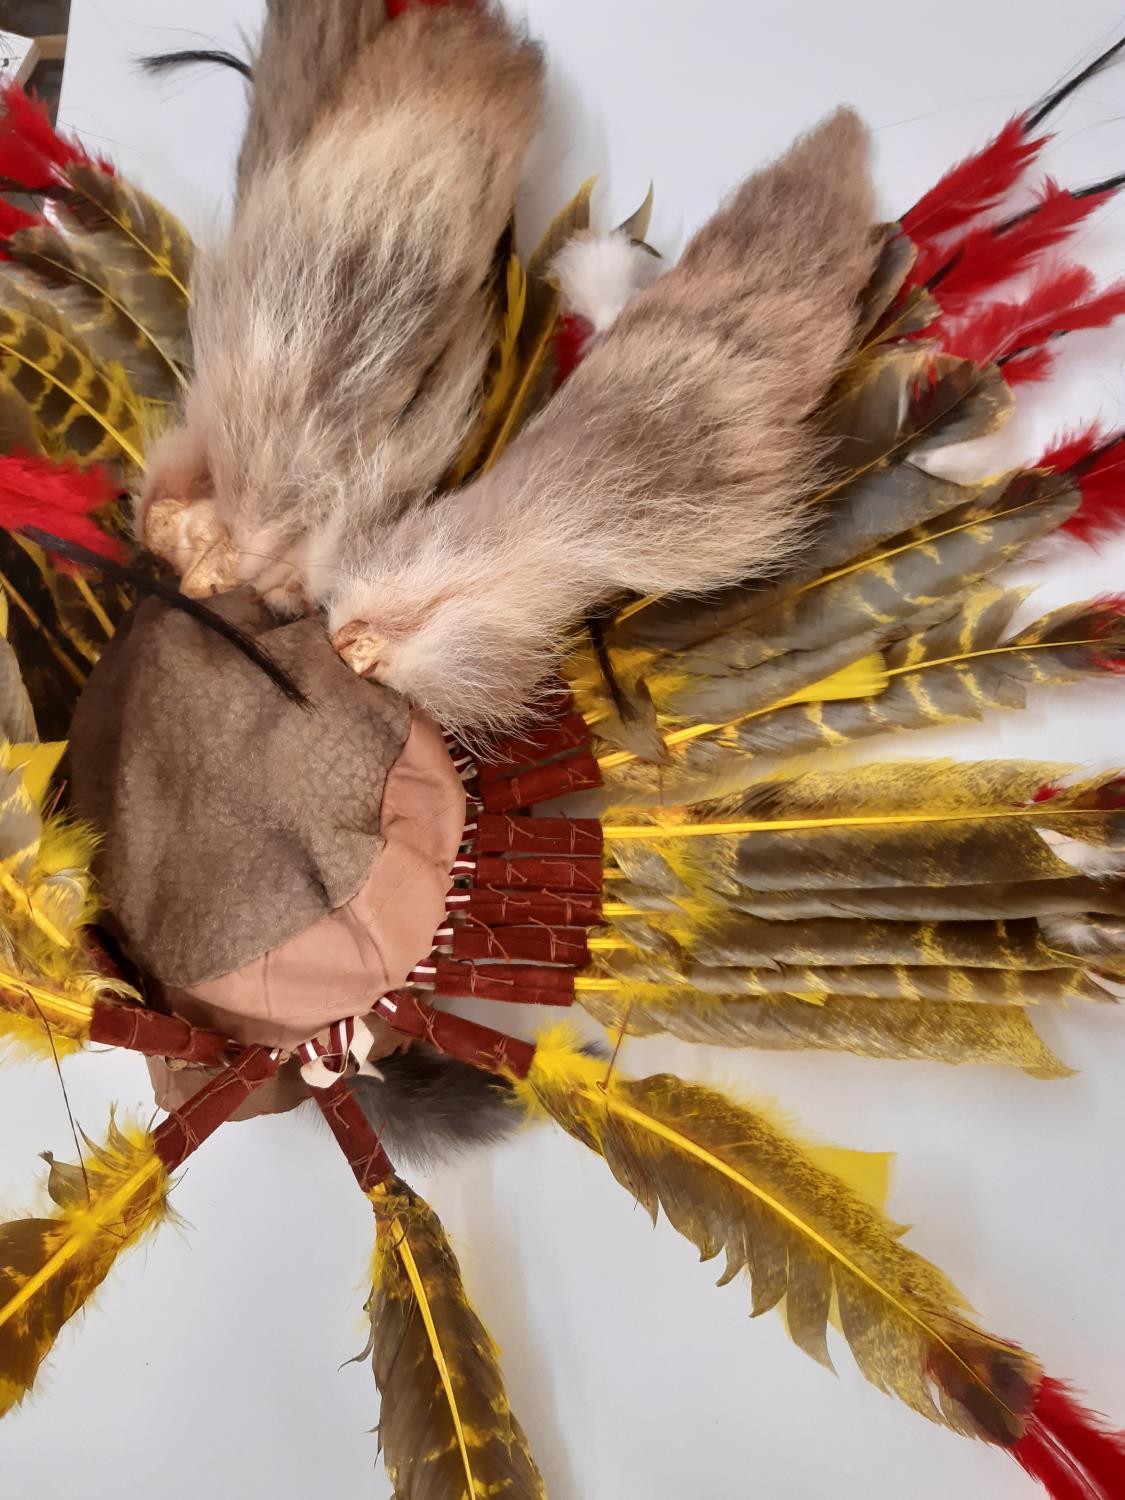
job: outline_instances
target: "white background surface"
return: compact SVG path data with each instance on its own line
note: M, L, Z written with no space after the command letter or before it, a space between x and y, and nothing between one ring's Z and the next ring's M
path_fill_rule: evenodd
M838 1381L790 1346L775 1315L751 1324L743 1285L717 1290L689 1247L664 1225L654 1232L598 1161L564 1137L541 1131L417 1183L447 1223L480 1310L504 1349L509 1389L555 1500L809 1500L1031 1500L1037 1489L1004 1455L937 1430L866 1386L838 1342ZM340 1364L360 1348L371 1218L332 1142L313 1120L291 1116L227 1129L190 1164L174 1200L185 1219L123 1265L80 1325L66 1330L37 1399L0 1426L0 1486L38 1500L177 1500L389 1495L371 1435L378 1407L369 1370ZM902 211L947 165L1125 26L1121 0L946 0L940 5L864 0L755 5L723 0L530 0L530 25L549 45L553 93L523 215L529 237L590 172L601 172L600 219L614 223L657 181L656 243L671 252L731 184L841 98L854 102L874 126L885 212ZM1125 1223L1119 1165L1125 1130L1125 1018L1106 1010L1044 1014L1041 1029L1080 1075L1050 1084L1003 1072L812 1055L747 1055L634 1042L625 1061L634 1072L668 1067L779 1100L812 1131L847 1145L900 1152L890 1212L970 1296L987 1328L1021 1341L1125 1423L1125 1309L1119 1270ZM224 73L148 82L132 70L133 55L176 45L239 44L239 28L256 24L257 0L75 0L63 117L208 235L220 216L244 106L241 81ZM1108 680L959 734L914 739L908 751L1056 755L1106 761L1120 753L1125 687ZM27 1204L39 1150L71 1151L62 1097L49 1070L7 1069L0 1085L0 1187L7 1207ZM1028 450L1065 416L1123 417L1125 328L1071 340L1061 381L1015 427ZM1125 64L1092 84L1059 118L1046 167L1072 185L1125 169ZM136 1060L102 1054L67 1064L68 1087L80 1122L98 1133L112 1101L146 1107L146 1075ZM1067 548L1053 558L1039 606L1123 586L1122 551ZM1082 245L1102 275L1125 271L1125 211L1112 205Z

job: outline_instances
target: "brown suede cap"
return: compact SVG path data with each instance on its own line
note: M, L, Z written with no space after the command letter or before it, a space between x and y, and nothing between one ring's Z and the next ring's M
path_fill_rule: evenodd
M250 634L288 671L312 701L311 711L290 702L256 666L204 624L157 601L147 601L122 623L80 697L70 738L75 809L98 829L104 839L96 868L104 900L123 928L134 960L166 985L185 989L251 962L350 900L367 881L383 844L380 819L385 782L406 741L411 716L404 700L385 688L359 679L341 662L316 619L278 623L247 589L213 600L213 607Z

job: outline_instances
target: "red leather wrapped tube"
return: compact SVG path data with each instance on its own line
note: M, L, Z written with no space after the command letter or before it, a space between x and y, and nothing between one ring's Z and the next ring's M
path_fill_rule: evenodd
M466 910L476 920L490 927L499 927L541 922L562 926L594 927L603 924L601 895L566 895L547 892L515 891L479 887L471 890L468 906L454 910Z
M452 945L452 958L461 962L483 959L508 960L534 960L583 968L588 962L588 947L585 930L580 927L556 927L544 926L512 927L494 931L476 923L455 929Z
M586 747L590 742L590 730L585 720L579 714L571 713L557 721L528 731L522 735L505 737L491 747L488 762L479 765L481 784L509 775L514 768L537 764L551 756Z
M196 1027L178 1017L166 1015L139 1005L100 1000L95 1004L88 1037L94 1043L123 1048L146 1056L163 1057L207 1067L222 1066L238 1048L220 1033Z
M568 1006L574 1001L574 975L572 970L563 968L555 969L532 964L498 964L476 965L441 959L437 962L433 985L436 993L456 997L475 997L509 1003Z
M482 885L518 889L522 887L540 890L571 891L600 894L603 886L604 868L600 857L571 857L567 858L535 857L509 859L505 856L483 855L477 859L475 877Z
M434 1009L410 994L396 992L377 1001L373 1012L399 1033L425 1041L436 1050L491 1072L526 1077L535 1053L533 1045L458 1016Z
M598 788L602 783L601 769L591 754L585 753L517 774L508 779L481 786L480 795L486 813L502 813L536 805L570 793Z
M361 1189L368 1192L393 1174L394 1168L381 1146L377 1135L344 1079L340 1079L329 1088L312 1091L324 1117L346 1158Z
M179 1110L171 1114L153 1133L154 1147L167 1169L173 1172L249 1098L256 1088L276 1075L281 1063L280 1051L252 1045L198 1092Z
M568 855L601 857L604 843L601 823L595 819L575 819L494 814L480 814L472 843L480 854L513 854Z

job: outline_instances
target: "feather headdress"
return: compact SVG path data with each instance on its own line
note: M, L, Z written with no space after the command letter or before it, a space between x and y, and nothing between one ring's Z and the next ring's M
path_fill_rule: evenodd
M639 1203L748 1283L754 1313L780 1308L794 1343L825 1365L835 1327L868 1380L934 1422L1005 1449L1058 1500L1118 1500L1125 1484L1124 1443L1019 1346L984 1332L951 1282L885 1216L868 1157L807 1143L764 1109L669 1075L628 1078L615 1052L628 1035L1014 1067L1041 1081L1070 1071L1036 1032L1032 1007L1069 1001L1113 1006L1125 983L1125 776L1056 762L909 760L905 736L1123 670L1123 602L1094 597L1014 625L1024 597L992 576L1042 537L1118 530L1122 440L1090 429L1030 465L974 483L945 478L930 457L1001 427L1021 381L1047 376L1058 337L1117 317L1124 300L1077 265L1045 264L1120 184L1070 191L1048 181L1030 210L987 221L1041 151L1040 125L1074 79L949 172L897 225L873 226L865 128L843 109L745 182L663 276L650 277L647 204L609 236L592 231L589 182L525 261L513 248L512 203L542 90L541 54L490 5L269 3L227 240L198 254L176 220L9 91L0 123L0 173L44 207L0 211L7 276L0 301L0 584L7 607L0 653L0 1040L53 1060L92 1041L154 1057L167 1118L148 1131L115 1125L70 1168L51 1162L49 1213L0 1227L0 1410L20 1403L62 1326L168 1210L173 1173L213 1130L238 1112L316 1099L375 1215L369 1340L387 1468L402 1500L539 1500L545 1488L442 1226L385 1154L421 1157L545 1118L592 1150ZM609 1062L562 1027L531 1044L445 1008L464 999L582 1009L613 1037ZM90 830L48 792L81 693L71 751L75 796L99 826ZM144 554L125 567L131 523L189 596L223 596L184 607ZM894 733L902 758L860 762L862 745Z

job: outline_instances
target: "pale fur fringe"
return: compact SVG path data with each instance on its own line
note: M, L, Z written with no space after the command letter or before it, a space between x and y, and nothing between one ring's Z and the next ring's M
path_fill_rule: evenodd
M646 247L635 243L623 231L577 236L566 244L553 261L552 269L559 286L564 310L586 320L595 334L603 333L611 326L633 295L656 280L661 272L664 263Z
M154 453L141 511L163 498L210 498L238 553L241 579L257 583L287 560L324 585L321 550L307 545L310 529L332 541L325 567L358 530L371 530L432 489L453 458L474 413L495 322L491 270L497 244L510 219L522 157L537 120L542 66L538 50L510 28L496 9L414 8L352 52L344 76L339 46L321 59L332 75L319 77L316 51L305 53L306 88L267 101L275 116L267 132L255 107L237 210L226 244L215 255L200 255L194 277L192 325L196 365L183 424ZM347 25L359 36L357 0L324 0L307 6L333 35ZM281 42L269 29L299 13L275 3L261 50L269 65L257 88L284 69Z
M494 470L458 495L379 530L326 599L331 631L361 620L375 641L376 676L420 703L450 728L469 734L519 722L570 628L600 601L624 589L642 593L701 592L783 565L807 531L801 503L815 480L818 442L810 416L854 346L856 301L877 260L866 129L852 112L842 109L747 182L690 243L677 267L631 300L543 414L520 436Z

